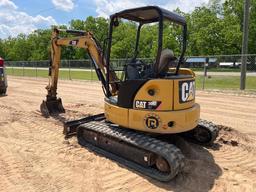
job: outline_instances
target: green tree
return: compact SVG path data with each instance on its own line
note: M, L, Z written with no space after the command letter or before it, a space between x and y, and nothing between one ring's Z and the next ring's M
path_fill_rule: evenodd
M210 9L206 7L199 7L201 8L196 8L191 14L189 17L188 22L188 29L189 33L188 44L188 48L191 55L210 55L219 54L221 53L223 37L221 35L222 24L221 23L221 19L217 17L217 14Z
M50 46L51 30L44 30L40 29L35 31L29 35L28 36L28 43L32 51L30 57L27 59L32 60L46 60L49 58Z
M137 24L130 22L124 22L120 21L119 24L119 26L114 28L113 33L112 43L111 56L113 58L130 58L134 56L134 51L136 39Z
M243 1L239 0L226 0L223 4L221 0L210 0L209 4L196 8L192 13L183 13L178 9L174 10L186 18L188 29L188 38L187 55L205 55L228 54L240 54L242 41L243 13ZM44 60L49 58L51 33L51 29L39 29L28 35L20 34L16 38L9 37L5 39L0 39L0 55L7 60ZM129 58L134 56L134 52L136 37L136 33L138 25L132 22L126 21L120 21L119 26L114 28L111 55L112 58ZM69 22L70 29L84 30L92 32L94 36L102 46L108 35L108 26L109 20L99 17L88 16L85 20L74 19ZM158 24L151 24L142 26L141 32L138 57L143 58L153 58L156 56L158 44ZM177 56L180 51L182 38L181 33L181 28L177 27L176 25L164 22L163 41L163 48L167 48L172 49ZM256 53L256 0L251 0L249 39L249 53ZM76 49L72 47L62 47L62 59L78 59L89 58L84 49ZM62 32L60 35L64 37L71 36ZM59 26L59 28L68 29L66 25Z
M4 48L5 44L3 40L1 38L0 41L0 57L5 58L6 56L6 54Z
M12 60L16 60L27 61L31 55L31 50L29 44L27 40L27 36L24 34L19 34L15 40L13 45L14 46L9 48L11 48L8 54L8 57L12 59Z

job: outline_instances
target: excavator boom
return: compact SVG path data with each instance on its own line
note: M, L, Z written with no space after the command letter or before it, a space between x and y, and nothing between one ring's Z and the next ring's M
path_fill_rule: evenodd
M71 46L85 49L89 55L91 59L95 69L97 75L99 80L100 80L105 94L110 95L115 95L118 87L116 83L118 79L114 71L110 71L109 76L110 83L111 89L109 93L107 92L106 83L106 63L101 49L95 38L94 38L92 33L83 31L73 30L69 30L57 29L55 28L52 33L51 44L51 57L49 69L49 82L47 86L46 85L47 93L46 100L43 101L40 107L42 114L46 117L52 114L61 113L65 112L61 99L57 97L57 87L58 83L60 62L61 52L61 46ZM73 37L61 38L60 39L59 35L60 32L65 32L76 36Z

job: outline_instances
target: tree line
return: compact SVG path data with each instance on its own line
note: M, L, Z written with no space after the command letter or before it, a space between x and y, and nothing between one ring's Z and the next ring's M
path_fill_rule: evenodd
M189 13L182 13L179 9L174 10L185 17L188 25L188 39L186 55L196 56L203 55L223 55L240 54L242 45L243 11L243 1L239 0L227 0L223 3L219 0L211 0L209 4L195 8L193 12ZM16 37L9 37L5 39L0 39L0 56L8 60L21 60L25 61L40 60L45 60L49 59L51 31L51 29L39 29L27 35L21 33ZM116 58L130 58L134 53L137 25L133 22L120 21L119 26L114 30L113 37L113 44L111 53L111 57ZM57 27L89 31L93 33L97 40L102 44L107 37L109 20L104 18L88 16L85 20L76 19L71 20L67 26L63 25ZM138 57L145 58L154 57L157 49L158 25L147 25L142 27L141 36L139 47L139 53ZM182 41L181 30L178 26L165 22L163 34L163 47L172 49L177 54L179 53ZM249 53L253 54L256 53L256 0L251 0L249 38ZM88 57L84 50L78 49L71 47L66 47L62 49L62 59L87 59Z

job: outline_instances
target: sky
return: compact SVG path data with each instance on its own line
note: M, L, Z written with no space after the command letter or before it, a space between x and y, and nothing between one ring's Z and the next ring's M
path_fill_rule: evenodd
M194 8L203 4L207 4L209 0L0 0L0 38L6 38L10 36L14 37L21 33L29 34L36 29L43 29L48 28L52 25L68 24L69 21L73 19L80 19L85 20L89 16L94 16L96 17L101 16L107 18L111 14L125 9L150 5L157 5L171 11L179 7L183 12L191 12Z

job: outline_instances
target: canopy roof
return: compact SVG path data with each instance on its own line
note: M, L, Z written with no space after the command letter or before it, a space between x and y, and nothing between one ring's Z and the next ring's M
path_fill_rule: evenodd
M178 14L159 7L157 6L147 6L145 7L136 8L132 9L128 9L117 13L113 15L110 16L113 17L119 17L130 20L143 23L148 23L155 22L159 21L159 18L162 17L165 19L172 21L178 24L185 25L186 23L185 19L183 16L179 15Z

